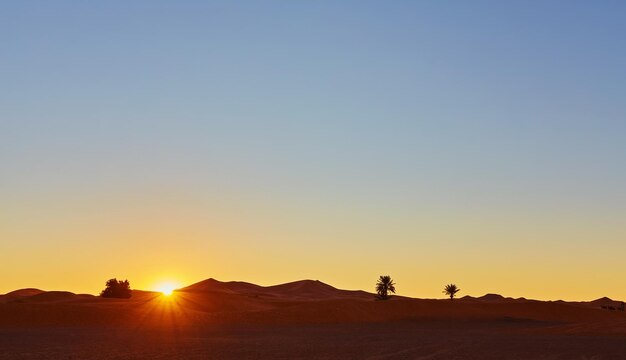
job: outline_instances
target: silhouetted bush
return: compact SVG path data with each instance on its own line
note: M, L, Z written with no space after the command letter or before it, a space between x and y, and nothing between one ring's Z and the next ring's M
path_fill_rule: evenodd
M130 298L132 295L132 291L130 288L130 284L128 280L124 280L124 281L114 278L106 281L106 287L100 294L101 297L108 298Z
M376 290L378 294L379 299L383 300L387 300L389 297L388 292L395 293L395 284L389 275L384 275L386 276L381 275L378 280L376 284Z

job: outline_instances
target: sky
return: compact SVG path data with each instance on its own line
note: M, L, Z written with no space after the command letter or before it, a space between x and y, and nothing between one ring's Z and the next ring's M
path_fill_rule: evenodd
M27 287L97 294L110 277L129 279L133 288L154 289L165 280L184 286L210 277L269 285L302 279L318 279L340 288L373 290L378 275L394 277L399 295L439 298L445 283L457 283L463 296L491 293L540 299L589 300L603 296L626 300L623 255L626 251L626 54L623 1L295 1L170 2L152 1L22 1L0 3L0 293Z

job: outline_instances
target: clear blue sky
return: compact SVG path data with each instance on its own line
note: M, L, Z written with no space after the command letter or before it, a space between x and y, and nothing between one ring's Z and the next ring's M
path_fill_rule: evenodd
M520 296L557 297L536 283L543 281L567 282L585 275L578 287L571 284L553 291L575 298L609 295L626 297L626 292L610 293L613 280L602 274L624 272L619 254L624 252L626 205L626 21L626 5L616 1L358 1L160 2L17 1L0 4L0 267L0 292L26 286L61 287L54 279L72 272L55 268L55 261L82 268L93 266L102 269L75 281L75 290L92 291L90 284L118 271L146 287L151 280L141 270L158 268L157 259L172 257L171 266L163 275L187 281L212 276L271 283L301 277L319 278L344 287L366 287L378 273L393 273L409 295L438 295L438 284L458 279L465 291L520 291ZM95 260L107 248L129 247L135 255L148 247L145 263L136 269L120 260L113 270ZM199 256L213 249L228 253L229 261ZM415 275L429 271L443 274L431 284ZM389 247L388 263L380 263L380 249ZM344 273L342 264L353 264L353 272ZM31 261L43 264L33 271ZM534 265L536 273L521 270ZM495 279L492 267L501 267ZM507 289L502 283L520 284Z

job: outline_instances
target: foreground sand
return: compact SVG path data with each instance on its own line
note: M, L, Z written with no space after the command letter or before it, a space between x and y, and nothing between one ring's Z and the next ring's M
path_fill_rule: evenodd
M397 298L389 301L375 301L369 293L338 290L319 282L305 281L266 288L244 283L224 283L208 280L177 292L169 299L154 293L136 291L131 300L114 300L56 292L17 294L0 297L0 359L285 359L304 358L329 359L626 359L626 316L623 312L603 310L595 303L566 303L505 299L494 296L478 299L465 299L456 301Z

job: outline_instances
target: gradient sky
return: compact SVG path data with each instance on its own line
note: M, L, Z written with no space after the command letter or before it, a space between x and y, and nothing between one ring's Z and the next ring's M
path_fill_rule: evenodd
M210 277L268 285L306 278L318 279L341 288L371 290L379 274L392 274L402 295L440 298L444 283L456 282L465 296L491 292L542 299L626 298L624 256L626 249L626 27L623 1L354 1L165 2L151 1L16 1L0 4L0 293L26 287L97 293L109 277L128 278L135 288L152 289L165 279L184 285Z

